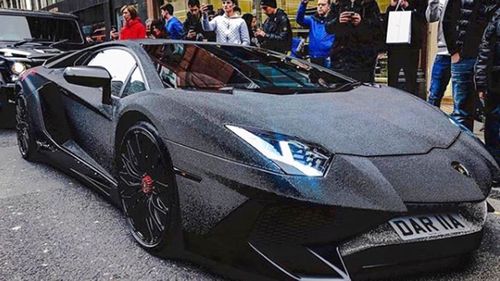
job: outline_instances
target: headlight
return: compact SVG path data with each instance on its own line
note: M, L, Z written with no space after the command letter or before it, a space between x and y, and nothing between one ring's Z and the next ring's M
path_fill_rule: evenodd
M23 63L19 62L15 62L11 67L11 72L17 75L18 75L24 71L25 69L26 71L26 65Z
M286 174L318 177L324 175L328 167L332 154L318 145L311 144L290 136L274 133L251 129L245 129L234 126L226 125L226 127L279 166Z

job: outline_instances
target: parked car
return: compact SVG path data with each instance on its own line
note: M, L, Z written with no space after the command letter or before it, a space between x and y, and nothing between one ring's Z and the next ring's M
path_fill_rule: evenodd
M344 280L391 276L439 269L449 265L458 265L480 245L487 210L486 199L499 169L495 161L469 131L463 131L444 113L407 93L389 87L363 84L319 66L263 49L214 43L160 40L106 42L50 61L27 71L18 80L17 131L21 156L28 160L46 162L87 183L123 210L132 235L140 246L155 255L194 261L233 278L250 280Z
M39 11L33 11L6 9L0 9L0 23L1 27L0 38L0 128L4 127L13 127L15 123L14 85L20 74L28 68L40 65L48 58L60 54L64 51L83 48L85 43L83 39L80 27L75 16L68 14Z

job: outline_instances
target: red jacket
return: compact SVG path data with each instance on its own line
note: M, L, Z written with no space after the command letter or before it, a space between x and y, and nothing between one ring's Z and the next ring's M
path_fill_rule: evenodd
M130 20L126 22L125 26L121 29L119 38L120 40L137 39L144 39L146 36L146 28L139 18L135 18L137 19L130 19Z

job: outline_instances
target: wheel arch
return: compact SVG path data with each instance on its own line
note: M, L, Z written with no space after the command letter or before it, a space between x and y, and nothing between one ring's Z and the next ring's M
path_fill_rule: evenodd
M118 148L120 140L121 140L128 128L129 128L135 124L142 121L150 123L152 126L156 128L156 127L149 117L147 117L146 114L136 110L132 110L124 113L120 118L116 128L115 137L115 141L114 145L115 149Z

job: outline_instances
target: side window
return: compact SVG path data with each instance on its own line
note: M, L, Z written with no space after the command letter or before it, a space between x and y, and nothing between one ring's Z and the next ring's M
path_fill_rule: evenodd
M112 78L111 85L111 91L113 96L119 96L121 90L127 78L133 69L136 65L136 62L134 58L131 54L124 50L118 49L107 49L100 52L91 59L87 65L90 66L101 66L108 70Z
M126 96L146 90L145 83L141 72L139 68L140 67L136 67L130 78L127 83L123 92L122 97L126 97Z

